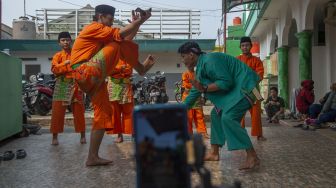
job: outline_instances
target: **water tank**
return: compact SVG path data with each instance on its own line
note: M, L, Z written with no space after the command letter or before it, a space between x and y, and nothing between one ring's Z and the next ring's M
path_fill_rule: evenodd
M251 53L254 54L259 54L260 52L260 44L258 42L254 42L253 40L252 44Z
M13 20L13 39L36 39L36 31L35 22L31 21L26 17L21 17L17 20Z
M234 26L239 25L241 25L241 18L239 17L235 17L233 20L233 24Z

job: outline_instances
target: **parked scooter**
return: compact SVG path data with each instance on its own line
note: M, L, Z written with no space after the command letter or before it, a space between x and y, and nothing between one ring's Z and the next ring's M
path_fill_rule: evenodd
M167 93L166 94L166 89L165 82L166 84L166 79L164 75L164 72L157 71L155 75L150 78L148 88L147 90L149 94L149 98L148 98L147 102L151 104L163 103L167 103L169 99Z
M135 105L144 104L146 103L146 93L145 89L146 87L146 83L144 83L144 80L141 80L136 83L134 83L132 84L133 92L133 96Z
M182 101L182 97L184 89L183 87L182 89L182 82L181 80L176 82L175 83L175 100L179 103L183 102Z
M53 88L55 84L55 80L44 81L43 76L42 74L38 74L35 78L33 77L30 78L31 83L27 83L23 81L23 99L25 102L31 114L38 114L43 116L47 115L50 111L52 106L52 102Z

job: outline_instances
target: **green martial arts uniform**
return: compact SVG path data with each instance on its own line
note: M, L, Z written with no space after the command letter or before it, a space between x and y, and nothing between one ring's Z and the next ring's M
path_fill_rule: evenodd
M223 146L227 140L228 150L236 150L252 148L252 144L245 128L241 127L240 122L247 110L251 108L254 99L250 97L249 101L247 96L251 96L252 90L257 86L260 79L256 73L244 63L233 57L223 53L200 54L196 67L196 79L203 85L208 85L212 83L216 84L219 90L214 92L208 92L204 95L216 106L211 113L211 144ZM201 94L197 89L192 88L184 103L189 107L194 103Z

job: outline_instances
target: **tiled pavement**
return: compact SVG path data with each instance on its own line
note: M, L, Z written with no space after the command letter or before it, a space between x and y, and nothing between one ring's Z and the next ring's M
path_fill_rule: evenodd
M239 151L229 152L223 148L220 162L209 162L205 165L211 170L214 184L231 183L236 179L242 181L244 187L259 188L290 188L294 187L315 188L320 188L336 187L336 132L328 129L315 131L304 131L300 129L282 125L271 125L265 123L264 131L267 141L263 142L253 140L255 148L261 159L261 165L259 169L248 172L241 172L237 170L244 157L244 152ZM133 143L129 140L121 144L114 144L112 136L105 136L101 148L101 156L114 159L114 165L99 167L85 168L84 163L88 149L88 145L79 145L79 136L68 131L60 136L60 145L55 147L50 145L51 134L46 134L13 140L0 146L0 153L9 150L24 148L28 154L26 158L21 160L3 161L0 165L0 187L95 187L130 188L135 187L135 163L133 159ZM194 185L199 182L197 177L193 175Z

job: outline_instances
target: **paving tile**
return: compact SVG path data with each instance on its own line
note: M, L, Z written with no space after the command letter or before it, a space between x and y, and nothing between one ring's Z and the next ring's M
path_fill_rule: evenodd
M225 146L221 153L221 162L206 162L206 167L211 170L213 183L217 185L231 183L235 180L240 180L245 188L290 188L298 187L327 188L336 187L336 131L327 130L311 131L306 131L288 126L268 124L264 120L264 134L268 141L261 142L252 137L253 144L261 160L261 167L255 171L242 172L238 170L239 165L244 161L245 151L228 152ZM87 155L89 144L79 145L79 135L74 133L71 129L67 129L66 133L59 135L60 146L50 146L51 135L46 133L27 137L13 140L0 147L0 154L7 150L26 149L28 156L21 160L3 161L0 165L0 187L31 187L35 188L44 187L101 187L134 188L136 180L134 153L134 147L130 137L126 137L126 142L119 144L112 143L115 137L105 135L101 148L101 156L115 160L111 166L86 168L84 164ZM197 185L200 181L198 175L192 174L193 185ZM248 132L250 132L248 120L247 122ZM208 148L210 142L206 141Z

